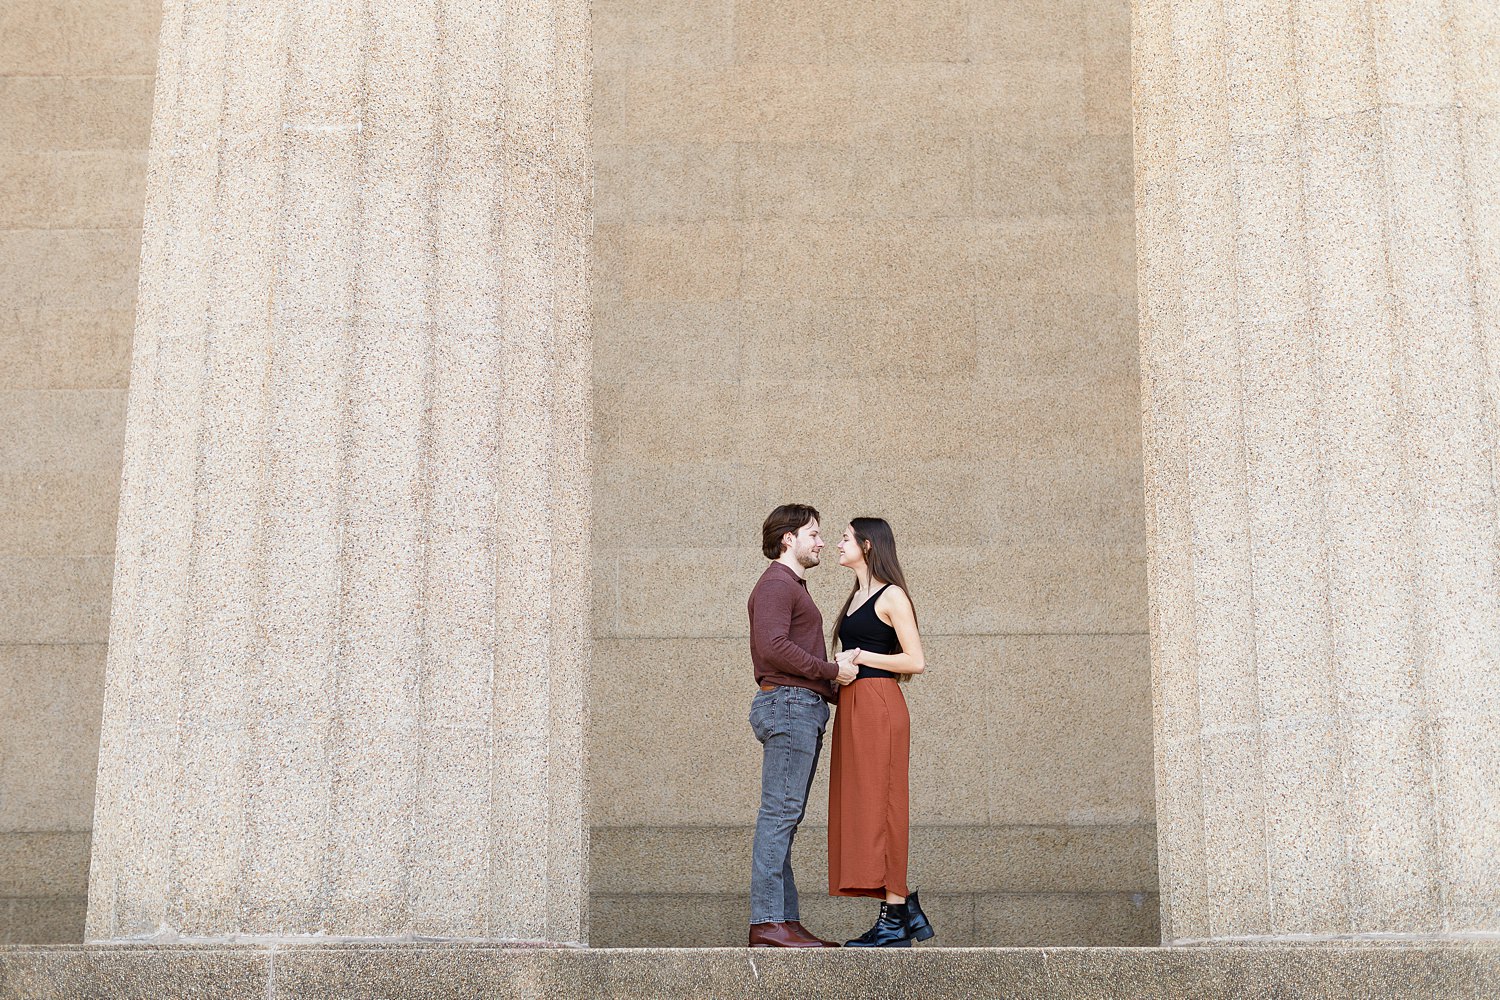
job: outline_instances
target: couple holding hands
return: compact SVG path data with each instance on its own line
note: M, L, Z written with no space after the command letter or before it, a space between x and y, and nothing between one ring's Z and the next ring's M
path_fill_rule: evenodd
M827 658L822 616L807 590L805 572L819 564L823 547L818 510L805 504L778 506L763 523L763 553L771 561L749 598L751 656L759 688L749 713L750 728L763 747L761 800L752 851L750 947L837 947L809 933L799 922L798 897L790 861L792 841L805 810L832 704L838 704L832 744L828 842L830 895L880 898L881 908L874 926L848 947L904 947L935 934L916 897L907 887L909 716L900 684L925 670L916 617L888 522L879 518L853 518L837 545L838 564L854 572L854 585L835 622L834 636L840 650L832 661Z

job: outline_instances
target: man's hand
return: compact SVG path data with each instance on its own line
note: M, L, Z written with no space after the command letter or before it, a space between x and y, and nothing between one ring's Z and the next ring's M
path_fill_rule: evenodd
M854 662L855 657L859 651L858 649L840 651L836 657L839 670L836 680L840 686L846 686L857 678L858 668Z

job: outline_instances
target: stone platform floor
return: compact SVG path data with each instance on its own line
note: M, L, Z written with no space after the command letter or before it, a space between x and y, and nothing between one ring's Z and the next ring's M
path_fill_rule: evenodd
M693 998L882 998L1089 998L1157 998L1161 1000L1321 998L1483 1000L1500 999L1500 945L1325 945L1159 948L833 950L806 952L736 949L566 949L454 943L349 943L345 944L253 944L17 946L0 948L0 999L163 1000L338 1000L621 997L633 1000Z

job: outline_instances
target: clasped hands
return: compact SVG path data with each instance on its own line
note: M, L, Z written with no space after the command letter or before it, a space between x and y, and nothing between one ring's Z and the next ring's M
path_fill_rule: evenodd
M836 662L839 669L835 681L840 686L845 686L851 683L856 679L858 672L858 667L855 662L861 650L853 649L840 651L836 656Z

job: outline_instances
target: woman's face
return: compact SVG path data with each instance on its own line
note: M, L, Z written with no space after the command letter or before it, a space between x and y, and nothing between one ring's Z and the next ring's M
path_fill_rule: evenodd
M838 545L839 565L845 567L853 569L863 565L865 559L860 545L851 527L846 527Z

